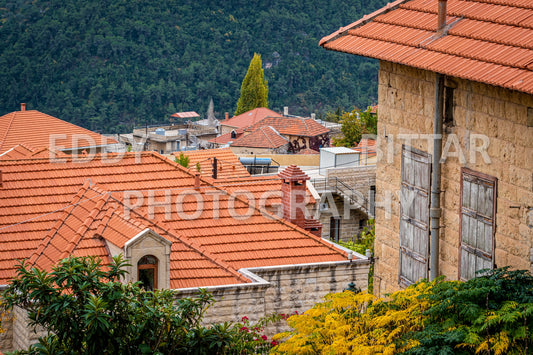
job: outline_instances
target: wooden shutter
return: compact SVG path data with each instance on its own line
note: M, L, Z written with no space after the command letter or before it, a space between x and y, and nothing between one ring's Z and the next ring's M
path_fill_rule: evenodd
M402 286L407 286L421 279L428 277L429 241L429 207L431 176L431 155L407 146L402 146L400 212L400 234L399 281Z
M494 244L495 222L496 201L497 179L471 170L466 168L462 168L461 193L461 207L460 236L461 236L459 276L461 280L468 280L476 276L476 271L483 269L492 269L494 266Z

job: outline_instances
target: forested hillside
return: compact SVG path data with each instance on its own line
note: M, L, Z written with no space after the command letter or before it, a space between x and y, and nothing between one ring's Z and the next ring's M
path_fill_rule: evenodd
M377 61L325 50L318 46L319 39L384 5L387 0L270 0L259 1L119 0L64 0L60 1L24 0L0 0L0 114L18 110L21 102L26 102L29 109L35 109L91 129L107 133L129 131L134 124L161 122L176 111L195 111L204 117L211 97L214 101L217 118L222 119L225 112L234 113L239 95L240 86L254 52L261 54L269 89L269 107L280 112L284 106L290 106L290 113L306 115L312 112L320 114L340 108L350 110L355 106L364 108L377 100Z

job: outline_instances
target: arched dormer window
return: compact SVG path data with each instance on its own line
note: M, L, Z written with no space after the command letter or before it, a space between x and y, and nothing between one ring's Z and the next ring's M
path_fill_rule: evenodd
M231 133L231 138L234 139L236 138L236 134L235 130L232 130Z
M154 291L158 286L158 260L155 256L147 255L142 257L137 264L138 270L138 281L142 282L142 286L145 290Z

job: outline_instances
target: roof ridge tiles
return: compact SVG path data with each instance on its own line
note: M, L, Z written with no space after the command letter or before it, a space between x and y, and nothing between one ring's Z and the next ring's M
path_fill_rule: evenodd
M154 231L158 230L169 236L204 256L209 260L229 272L238 279L245 282L249 280L242 275L227 262L218 258L208 251L206 246L199 245L199 244L182 234L178 235L174 229L167 227L165 221L158 221L158 225L152 221L134 210L129 212L137 215L144 220L148 221L148 225L144 226L140 221L131 218L126 222L132 223L136 223L140 226L148 227L151 226ZM123 204L114 198L119 204ZM122 215L122 212L115 212L118 213Z
M81 187L71 200L71 202L65 209L63 207L62 216L58 218L50 230L46 234L45 236L39 244L38 248L32 254L27 261L34 266L44 251L48 246L58 231L64 224L67 218L71 215L73 211L79 203L84 195L87 191L90 185L87 180Z
M274 129L270 126L262 126L261 128L260 126L261 131L265 137L269 142L271 146L274 146L274 144L268 135L269 134L266 134L263 130L264 127L267 127L273 130Z
M8 124L3 136L0 141L0 151L2 150L3 146L8 135L10 129L14 120L17 111L11 113L11 118Z

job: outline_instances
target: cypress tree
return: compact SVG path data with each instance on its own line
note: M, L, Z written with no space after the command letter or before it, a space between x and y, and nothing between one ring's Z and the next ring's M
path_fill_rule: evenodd
M268 108L268 87L267 82L264 78L264 73L260 54L254 53L254 56L251 61L247 72L242 82L240 96L237 103L237 108L234 115L238 115L258 107L264 107Z

